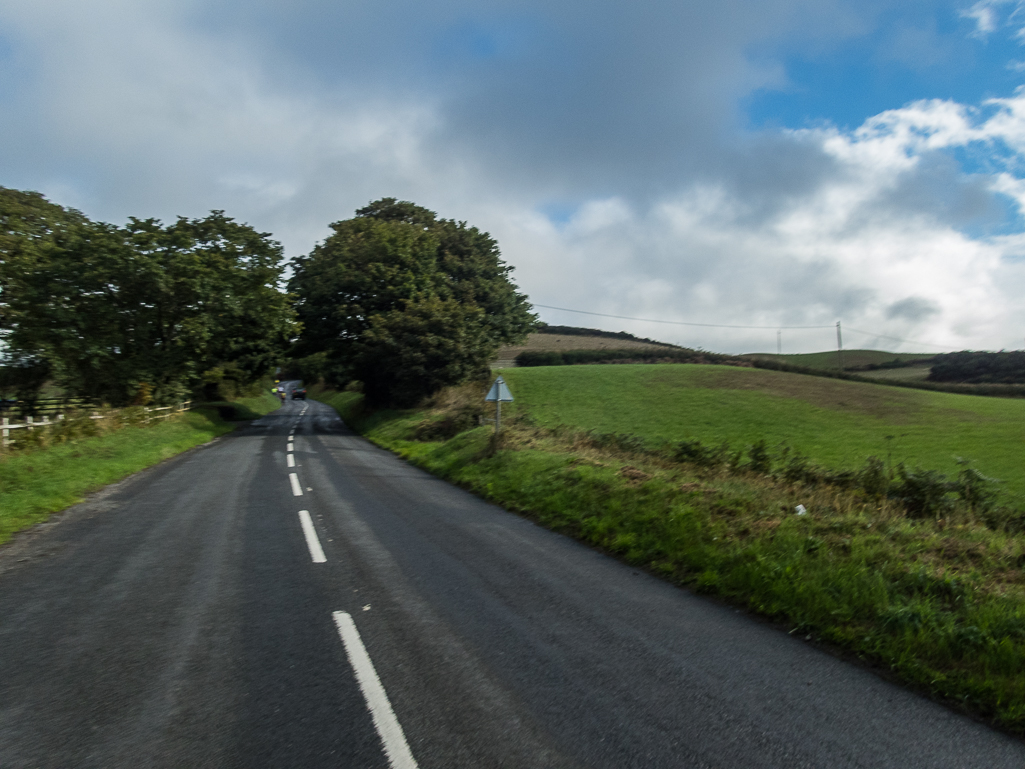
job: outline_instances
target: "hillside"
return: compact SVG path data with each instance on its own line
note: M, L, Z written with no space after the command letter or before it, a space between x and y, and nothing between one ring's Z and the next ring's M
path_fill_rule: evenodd
M956 457L969 458L982 473L1000 479L1009 492L1025 496L1025 477L1020 466L1020 447L1025 439L1025 402L898 388L750 368L667 364L655 367L639 365L557 367L508 370L504 375L517 399L513 406L539 426L565 425L608 433L632 433L650 441L695 439L715 445L725 441L740 449L763 439L772 447L784 442L816 462L836 469L860 467L869 455L956 475Z
M522 352L563 352L571 350L630 350L645 351L678 349L672 345L634 339L620 338L611 334L583 334L579 333L567 334L534 332L530 334L523 344L501 347L497 354L494 367L501 368L514 366L516 356ZM590 331L587 329L576 329L576 331Z
M843 350L843 361L845 370L857 370L872 366L885 366L892 363L907 364L919 361L926 362L935 356L930 353L896 353L874 350ZM837 350L823 352L779 355L764 353L750 353L738 357L756 360L771 360L806 368L835 370L839 367ZM875 369L872 375L877 376L879 372L888 369Z

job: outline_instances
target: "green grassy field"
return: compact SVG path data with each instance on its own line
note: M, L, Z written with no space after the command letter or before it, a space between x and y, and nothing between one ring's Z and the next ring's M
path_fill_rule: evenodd
M82 500L83 496L232 430L237 426L222 419L216 407L198 409L151 427L129 427L113 432L28 451L13 452L0 456L0 544L7 542L14 533L46 519L50 515ZM267 393L233 402L249 419L273 410L280 405L278 399Z
M523 413L539 426L565 425L602 432L636 434L653 442L695 439L715 445L724 441L741 449L763 438L771 448L784 442L817 463L836 469L860 467L869 456L953 474L957 471L956 457L968 458L980 472L1001 480L1008 494L1025 497L1025 474L1022 467L1022 448L1025 444L1025 401L912 390L757 369L669 364L665 365L608 365L512 369L502 372L518 401L506 407L510 416Z
M496 445L490 425L476 426L486 385L453 388L418 410L367 412L359 393L310 393L336 407L351 427L408 460L479 495L678 584L709 593L780 622L794 632L889 668L903 681L950 704L1025 735L1025 543L1020 512L996 521L962 504L935 515L912 515L900 497L762 472L747 464L693 462L598 433L640 433L652 444L664 439L699 437L712 445L727 436L736 442L783 437L822 456L859 458L884 433L901 429L905 448L943 464L952 451L971 455L964 443L978 447L983 468L1019 451L1024 403L915 391L767 371L705 366L605 366L504 370L517 402L503 408L505 430Z
M870 365L876 365L898 360L905 362L928 359L934 356L930 353L896 353L874 350L843 350L843 362L846 369L857 368ZM827 351L814 353L780 355L765 353L752 353L740 357L778 361L782 363L809 368L836 370L839 366L837 351Z

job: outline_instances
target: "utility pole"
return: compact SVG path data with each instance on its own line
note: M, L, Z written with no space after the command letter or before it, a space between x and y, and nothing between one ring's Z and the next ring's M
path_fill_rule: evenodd
M777 330L777 354L780 355L782 354L781 335L781 330Z
M836 324L837 340L838 362L840 371L844 371L844 365L842 341L841 326L841 322L838 320Z

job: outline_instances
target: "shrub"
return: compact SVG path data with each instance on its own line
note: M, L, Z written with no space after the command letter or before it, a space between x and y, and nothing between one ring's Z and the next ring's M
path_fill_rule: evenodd
M788 446L784 446L781 451L779 476L786 482L791 484L801 482L813 484L824 480L821 471L810 463L808 457L792 450Z
M523 351L515 359L518 367L550 366L563 365L564 361L561 353L553 351Z
M945 476L937 471L920 469L908 470L902 465L897 469L900 481L894 493L903 505L908 516L914 518L937 517L948 510L951 505L947 496L952 487Z
M866 461L864 467L859 471L858 476L859 485L866 494L877 498L885 496L889 490L890 478L885 464L882 459L871 455Z
M685 440L677 443L674 452L674 459L702 466L716 466L724 463L729 449L728 444L724 443L718 447L707 446L699 440Z
M772 461L764 438L749 447L749 461L748 468L753 472L764 474L770 474L772 467Z
M998 493L996 487L997 481L982 474L969 466L969 461L958 458L958 464L963 465L955 485L956 492L962 501L973 511L984 512L993 507Z

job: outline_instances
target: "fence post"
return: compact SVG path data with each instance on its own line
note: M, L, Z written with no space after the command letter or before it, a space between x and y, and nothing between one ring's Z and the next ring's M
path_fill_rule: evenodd
M7 445L9 443L8 439L11 431L7 428L10 423L8 417L2 417L2 424L3 427L2 432L2 441L3 445Z

